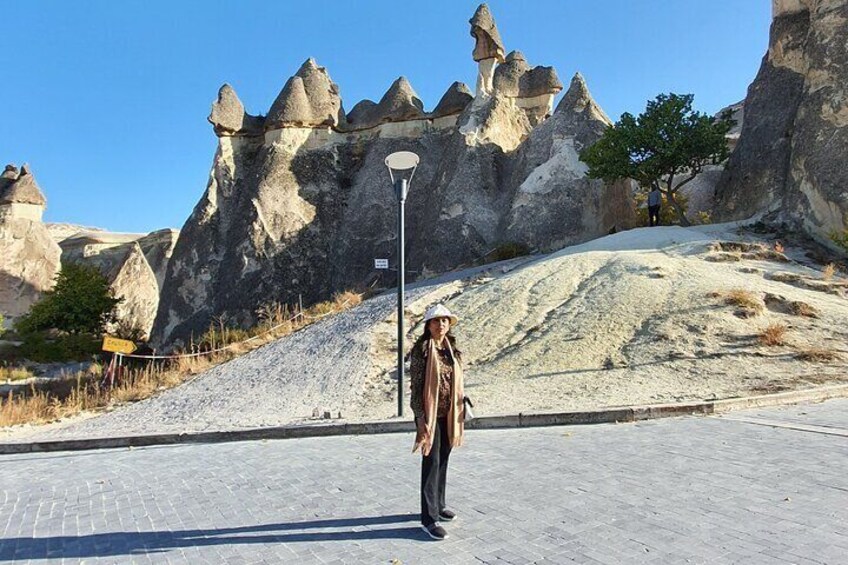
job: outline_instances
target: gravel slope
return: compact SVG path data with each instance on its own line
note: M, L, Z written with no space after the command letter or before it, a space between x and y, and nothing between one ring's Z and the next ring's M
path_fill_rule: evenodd
M821 272L795 262L783 263L756 257L725 259L723 253L709 248L713 241L751 239L734 231L732 225L689 228L669 227L631 230L547 255L471 269L411 286L407 297L410 340L421 331L419 320L428 305L442 301L462 319L455 331L467 365L466 382L480 415L531 411L564 410L729 397L843 382L848 378L848 282L840 278L823 282ZM387 293L210 370L189 383L146 400L97 417L27 432L30 439L238 429L288 424L308 420L316 408L350 420L390 418L396 411L395 294ZM724 302L724 292L746 288L759 300L767 299L761 314L746 319ZM773 322L787 325L786 344L774 347L759 345L756 334ZM825 363L809 363L796 358L797 351L819 346L843 352L841 359ZM784 307L792 301L801 301L819 311L818 319L793 315Z

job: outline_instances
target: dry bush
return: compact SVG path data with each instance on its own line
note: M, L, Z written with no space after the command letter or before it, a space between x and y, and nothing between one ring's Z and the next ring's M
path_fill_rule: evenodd
M0 367L0 381L14 381L23 380L36 376L25 367Z
M824 267L822 274L822 279L827 281L832 279L836 271L836 267L834 263L830 263Z
M778 346L786 344L786 333L788 328L785 324L777 323L772 323L762 330L758 336L759 343L766 346Z
M335 304L340 308L349 308L357 305L361 303L363 299L363 294L348 290L336 294L334 297Z
M247 330L227 327L225 316L216 319L199 343L192 344L192 350L196 352L202 348L213 349L227 346L225 350L177 358L165 364L161 362L149 363L141 367L126 367L111 389L101 387L100 367L76 374L73 378L56 379L33 385L27 390L0 399L0 427L29 423L42 423L77 414L83 411L102 409L115 403L132 402L148 398L158 391L174 387L196 375L254 349L272 340L289 334L327 315L340 312L359 304L364 294L346 291L333 296L333 300L316 304L294 320L287 318L290 312L287 306L271 305L264 312L264 316L258 313L262 325Z
M839 360L841 358L838 352L832 350L819 348L812 348L804 350L798 352L795 357L800 360L804 361L821 363L822 362L827 362Z
M742 289L734 289L725 294L725 303L731 305L739 307L742 312L748 315L757 315L763 312L764 307L763 302L750 291Z
M710 244L709 250L718 254L712 258L706 259L714 262L729 261L738 261L739 259L758 260L770 260L780 262L789 262L788 258L783 254L784 250L782 245L778 241L773 249L767 245L762 243L730 242L731 241L717 241Z

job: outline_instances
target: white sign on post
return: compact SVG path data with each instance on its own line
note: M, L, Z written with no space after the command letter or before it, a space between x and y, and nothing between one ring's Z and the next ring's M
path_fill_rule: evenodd
M374 262L375 269L388 269L388 259L375 259Z

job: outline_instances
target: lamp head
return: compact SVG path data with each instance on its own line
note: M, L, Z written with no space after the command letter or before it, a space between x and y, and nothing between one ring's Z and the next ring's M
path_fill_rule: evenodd
M388 155L385 159L385 163L389 171L390 177L398 199L401 203L406 199L407 191L419 162L419 158L417 154L409 151L400 151ZM403 182L396 182L394 176L395 172L401 173L401 172L411 171L408 178ZM399 176L398 181L404 181L403 177Z

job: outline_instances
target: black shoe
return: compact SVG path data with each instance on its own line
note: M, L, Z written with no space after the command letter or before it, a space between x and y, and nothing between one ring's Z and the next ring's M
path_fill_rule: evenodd
M422 529L433 539L438 540L442 540L447 539L448 535L445 529L437 522L428 526L422 525Z
M448 509L444 509L440 511L439 516L440 520L447 522L450 522L456 519L456 513Z

